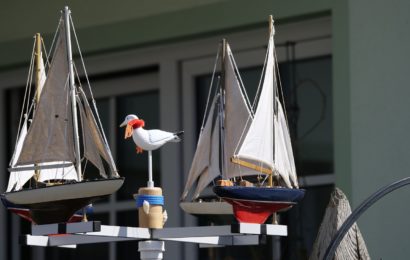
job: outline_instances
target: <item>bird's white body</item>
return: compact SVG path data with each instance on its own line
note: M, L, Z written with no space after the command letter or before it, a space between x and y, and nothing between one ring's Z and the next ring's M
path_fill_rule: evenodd
M132 138L136 145L144 150L146 150L150 151L155 150L159 148L163 145L168 142L178 142L181 140L180 139L176 134L156 129L151 130L147 130L141 127L139 128L133 129Z
M139 154L143 150L151 151L159 148L165 144L169 142L178 142L181 140L179 136L184 132L174 133L156 129L148 130L144 129L145 121L141 120L135 115L131 115L127 115L120 127L127 126L125 138L132 136L134 142L137 146L137 151Z

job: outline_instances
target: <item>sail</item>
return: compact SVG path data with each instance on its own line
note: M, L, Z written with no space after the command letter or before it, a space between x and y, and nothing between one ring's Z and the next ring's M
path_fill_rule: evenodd
M82 125L84 148L84 157L94 164L99 170L101 176L107 178L107 175L104 168L103 163L101 157L105 160L110 167L111 172L114 174L116 170L115 164L111 158L111 154L106 144L98 127L90 106L83 90L80 88L79 94L80 98L79 106L80 110L80 114Z
M251 115L239 82L232 62L233 56L229 46L227 43L227 57L225 60L225 99L224 142L224 153L225 177L230 178L235 177L240 175L236 166L230 161L236 149L240 143L241 137L247 126L247 122Z
M11 172L10 175L7 190L7 192L15 190L20 190L27 181L34 175L34 171L33 170L29 170L27 171ZM10 166L13 167L15 166L17 159L20 155L23 145L23 143L27 134L27 119L25 119L22 127L19 134L14 153L11 160Z
M39 68L40 72L40 76L39 85L37 89L38 92L41 93L47 77L46 76L45 68L43 59L42 52L40 52L40 66Z
M297 180L295 163L291 144L289 131L283 109L281 104L277 97L278 113L275 117L275 171L279 174L288 188L294 187L298 188L298 184Z
M50 180L74 180L78 181L78 176L74 166L72 164L71 166L63 167L58 167L50 169L41 169L38 181L43 182ZM58 162L51 162L43 163L39 164L40 167L44 166L61 165L67 164L69 162L60 161L56 161Z
M274 66L274 51L273 34L272 34L269 41L268 50L268 57L266 65L262 88L259 98L258 105L251 123L243 141L237 153L234 157L240 160L244 160L246 165L255 166L252 171L250 166L246 168L250 174L258 174L263 173L262 168L270 170L274 168L274 156L273 152L274 142L274 95L276 87L276 80Z
M202 183L208 182L202 185L203 188L197 188L194 194L199 194L203 189L210 182L217 176L220 174L219 169L219 157L217 162L211 161L212 137L212 127L214 119L216 101L216 97L215 97L210 108L207 119L199 137L197 146L185 186L184 191L182 195L181 200L185 199L197 179L203 175L208 177L203 177ZM217 170L217 172L209 174L209 168L212 168L213 170ZM217 145L218 152L219 154L219 142Z
M200 176L198 181L196 190L195 190L193 198L195 199L199 197L200 193L207 187L209 183L217 177L221 175L219 167L220 155L220 125L219 120L216 120L212 134L211 140L210 157L210 165L206 169Z
M22 151L17 161L16 165L22 165L39 164L44 162L63 161L74 162L75 158L73 149L74 145L73 140L72 114L70 106L68 77L67 50L64 28L66 27L61 26L58 38L56 42L56 47L48 74L41 93L40 100L35 111L32 123L28 131L27 136L24 142Z

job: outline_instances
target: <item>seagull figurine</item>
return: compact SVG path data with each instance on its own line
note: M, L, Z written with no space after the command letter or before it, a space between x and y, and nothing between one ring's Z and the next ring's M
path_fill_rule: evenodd
M183 131L175 133L165 131L156 129L150 130L144 129L145 124L144 120L138 118L136 115L131 114L126 116L125 120L121 123L120 127L126 126L125 139L126 139L132 136L133 140L137 146L136 150L138 154L141 153L145 150L151 151L159 148L166 143L171 142L180 142Z

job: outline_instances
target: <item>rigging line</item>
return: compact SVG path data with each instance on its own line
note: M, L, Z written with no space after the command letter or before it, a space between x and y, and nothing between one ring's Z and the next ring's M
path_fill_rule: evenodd
M283 91L283 86L282 86L280 74L278 60L277 61L276 47L274 51L275 65L277 74L279 85L280 92L282 99L283 105L283 109L286 121L287 126L289 130L289 127L288 118L286 108L285 99ZM279 90L277 90L277 91L279 95ZM275 79L276 81L276 76Z
M76 41L76 45L79 52L80 58L84 72L87 83L88 86L90 91L91 99L94 100L94 98L93 94L91 90L91 86L89 80L85 65L84 61L80 47L78 39L75 28L73 21L71 16L70 15L69 19L71 23L73 32L74 33L74 37Z
M259 97L262 83L262 81L266 72L267 62L269 55L269 48L270 40L269 43L267 47L267 52L266 50L265 58L262 70L260 79L258 85L257 91L255 95L254 101L253 102L252 107L254 110L257 103L258 97Z
M300 81L295 86L295 90L302 86L306 83L310 83L313 87L317 89L321 97L321 105L322 105L319 119L307 130L297 139L302 140L311 133L324 121L325 117L326 108L327 104L326 95L325 93L318 83L314 80L310 78L307 78Z
M208 93L207 98L204 114L201 126L201 133L204 127L205 121L205 118L206 120L209 104L210 98L213 86L213 84L215 76L217 64L219 59L220 51L221 48L218 47L218 49L214 64L213 71L210 84ZM218 77L217 87L219 84L219 82L220 78Z
M34 39L33 45L29 70L28 76L26 82L25 92L24 94L22 106L20 115L18 128L16 141L15 144L15 150L16 148L19 137L21 129L21 124L24 113L24 109L26 105L28 107L29 98L27 95L29 86L30 79L32 76L33 67L34 61L35 43L35 41ZM27 101L27 105L25 104Z
M110 149L103 127L97 108L96 101L94 98L93 94L86 69L79 43L74 24L74 23L70 14L69 19L71 23L72 27L72 28L76 42L77 48L79 52L80 58L84 72L87 83L91 97L92 102L94 111L97 121L97 123L104 141L104 146L108 153L114 172L118 175L118 170L117 168Z
M86 144L86 138L84 128L84 120L88 120L85 118L83 118L83 116L86 117L85 112L84 106L81 101L80 97L78 95L76 96L78 107L79 105L80 111L80 120L82 128L82 132L81 130L82 135L83 147L84 151L83 158L87 159L86 160L86 162L82 170L84 171L81 173L82 177L83 180L84 178L85 168L86 168L88 160L85 154L86 149L87 151ZM75 66L74 67L75 69ZM78 78L78 75L77 76Z
M246 89L243 82L239 72L239 70L237 66L236 62L230 49L229 47L228 57L230 57L232 62L234 66L234 71L235 69L237 79L240 79L237 81L239 81L242 92L243 93L247 104L250 110L251 115L253 115L253 111L252 108L251 103L247 94Z
M47 66L50 67L51 65L48 58L49 56L48 52L47 52L43 38L41 36L42 48L46 56L46 63L44 68L44 72L46 70Z
M83 172L81 173L82 175L82 179L84 179L85 173L85 171L88 165L88 159L86 159L85 162L83 169Z
M57 36L57 34L60 29L61 24L63 20L63 17L61 16L59 21L58 22L56 32L54 33L53 40L51 43L50 50L50 51L47 55L47 51L46 53L47 57L46 55L47 63L49 63L50 56L52 52Z

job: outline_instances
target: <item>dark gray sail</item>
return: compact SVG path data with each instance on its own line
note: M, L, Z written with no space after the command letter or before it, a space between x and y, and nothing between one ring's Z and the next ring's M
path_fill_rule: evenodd
M67 50L65 32L64 26L61 26L58 37L56 41L56 46L46 82L45 83L38 103L35 111L32 123L29 129L23 145L23 149L17 161L16 165L38 164L43 162L64 161L75 162L73 137L72 114L70 105L68 77Z
M235 165L230 161L234 154L237 147L240 147L242 141L241 136L248 127L247 123L251 116L249 108L247 104L235 71L234 65L232 62L233 56L229 46L227 43L227 57L224 65L225 67L225 127L224 149L225 171L225 178L232 178L240 175L236 165ZM246 175L246 173L242 171L242 175Z

